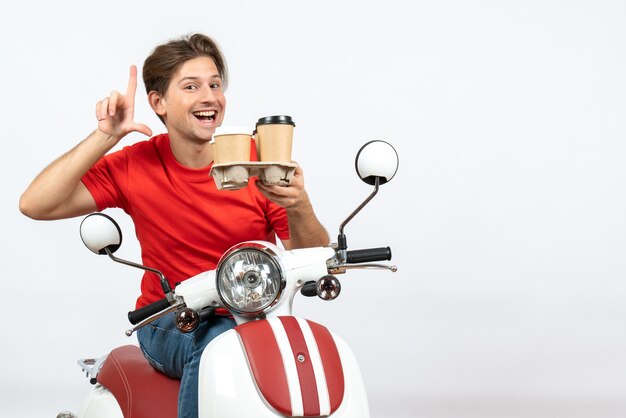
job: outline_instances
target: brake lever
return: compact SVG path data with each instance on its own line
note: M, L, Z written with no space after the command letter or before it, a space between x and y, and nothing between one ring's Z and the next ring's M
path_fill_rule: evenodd
M329 274L342 274L346 272L346 270L353 269L377 269L388 270L392 272L397 272L397 266L393 265L375 264L370 263L368 264L342 264L333 266L328 269Z
M136 331L141 328L145 326L159 318L171 312L175 311L179 308L185 306L184 302L178 300L176 303L161 311L151 316L140 322L131 329L125 331L125 335L129 337Z

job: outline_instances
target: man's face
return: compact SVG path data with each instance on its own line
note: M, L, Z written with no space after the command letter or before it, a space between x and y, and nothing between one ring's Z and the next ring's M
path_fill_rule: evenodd
M222 81L214 62L210 57L197 57L183 63L173 76L165 94L161 99L157 113L163 117L171 139L184 139L199 143L204 143L210 141L215 130L223 121L226 102L222 86Z

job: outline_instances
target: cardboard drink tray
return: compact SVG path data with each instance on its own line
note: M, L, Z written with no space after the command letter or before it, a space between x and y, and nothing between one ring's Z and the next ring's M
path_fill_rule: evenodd
M217 164L214 164L210 170L210 174L214 179L219 190L235 190L248 186L248 178L258 176L264 184L273 185L288 186L297 166L297 163L279 162L241 161Z

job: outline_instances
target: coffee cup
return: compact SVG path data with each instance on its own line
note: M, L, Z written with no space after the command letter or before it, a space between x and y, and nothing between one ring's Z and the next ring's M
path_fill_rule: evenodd
M213 152L213 157L215 164L221 164L235 162L250 162L251 132L249 129L240 127L217 127L211 141Z
M279 163L291 163L292 144L293 134L295 124L290 116L284 115L277 115L260 118L256 124L256 138L260 162L274 163L263 169L261 177L262 181L266 184L277 185L289 185L288 173L289 169Z
M217 127L210 143L212 148L213 154L214 164L225 164L241 162L245 164L250 161L251 140L251 132L249 129L240 127ZM231 165L223 168L223 172L222 187L226 189L235 189L243 187L248 183L248 169L242 165Z
M258 140L259 154L259 160L265 162L291 162L292 145L293 133L295 124L290 116L284 115L263 117L258 120L256 124L256 139Z

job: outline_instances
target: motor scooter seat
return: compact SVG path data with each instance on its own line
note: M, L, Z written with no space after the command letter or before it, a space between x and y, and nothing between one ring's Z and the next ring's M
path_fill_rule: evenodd
M155 369L148 363L139 347L132 345L126 345L112 350L104 363L97 376L98 382L110 390L118 402L125 418L169 418L177 416L177 405L180 380L168 377Z

